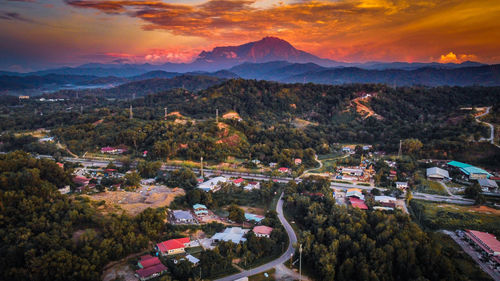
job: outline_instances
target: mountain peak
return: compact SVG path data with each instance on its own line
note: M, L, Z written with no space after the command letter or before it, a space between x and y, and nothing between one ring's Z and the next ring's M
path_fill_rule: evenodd
M280 38L268 36L256 41L237 46L216 47L211 51L204 51L199 54L197 61L201 62L216 63L226 63L224 64L235 63L237 64L245 62L264 62L284 60L291 62L315 62L321 60L321 59L313 55L297 49L288 42Z

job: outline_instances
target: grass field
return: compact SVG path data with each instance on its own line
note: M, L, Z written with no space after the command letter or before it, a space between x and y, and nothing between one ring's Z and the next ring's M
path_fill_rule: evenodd
M412 200L410 204L415 220L425 227L433 230L446 229L450 230L463 229L470 229L489 232L495 234L496 236L500 236L500 210L495 209L484 206L479 207L475 206L458 205L452 204L438 203L419 200Z
M423 178L420 179L420 184L417 185L414 191L432 194L445 195L449 195L441 184L437 182L428 180Z

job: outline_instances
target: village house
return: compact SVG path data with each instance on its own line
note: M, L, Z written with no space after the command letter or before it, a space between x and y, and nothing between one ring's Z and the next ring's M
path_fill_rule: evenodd
M346 197L355 197L359 199L364 200L364 195L362 193L361 189L357 188L350 188L352 189L348 189L346 193Z
M261 237L270 238L270 236L273 230L273 228L271 227L260 225L262 226L255 226L252 231L254 232L257 237Z
M196 216L200 216L199 217L208 215L208 209L205 205L201 204L194 204L193 207L194 212Z
M195 223L196 221L191 212L182 210L175 210L173 211L172 212L172 218L174 222L179 223Z
M491 257L500 257L500 241L497 240L495 236L490 233L472 230L466 230L465 233L464 238L472 244L486 256Z
M290 171L290 169L285 167L281 167L277 170L281 173L289 173Z
M352 207L357 208L363 210L368 210L368 208L364 201L364 200L356 198L357 197L349 197L349 201Z
M401 190L407 190L409 186L408 187L408 182L397 182L395 183L396 187L397 188Z
M155 247L155 249L159 255L165 256L184 253L186 248L190 246L190 238L186 237L186 238L171 239L157 244Z
M101 153L106 154L117 154L118 152L118 150L116 148L107 146L108 147L102 147L101 149Z
M302 159L298 158L295 158L294 160L294 164L297 165L301 165L302 163Z
M234 178L233 183L237 186L241 186L241 185L244 181L244 179L240 177L241 178L235 179Z
M139 280L143 281L151 279L160 276L166 272L167 271L167 267L162 264L158 257L153 257L150 255L146 255L141 257L137 265L140 269L136 270L136 277L140 279Z
M260 184L259 182L251 181L253 182L248 182L246 186L244 186L244 189L248 191L255 189L260 189Z

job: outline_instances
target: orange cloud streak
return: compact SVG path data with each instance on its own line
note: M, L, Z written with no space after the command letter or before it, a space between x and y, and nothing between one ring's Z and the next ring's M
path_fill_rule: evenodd
M478 53L483 59L494 56L498 57L500 46L500 22L495 18L500 9L500 2L487 0L469 1L456 0L442 1L435 0L419 1L362 0L318 1L306 1L276 5L264 8L256 8L254 0L210 0L199 5L175 4L151 0L140 1L136 0L65 0L68 4L76 7L96 9L107 14L121 14L140 19L145 23L142 28L146 30L165 30L175 35L205 38L213 44L241 43L256 40L268 35L280 37L307 51L311 51L319 56L348 61L359 60L404 60L410 57L425 61L444 53L451 49L466 53ZM479 56L455 58L455 61L480 58Z

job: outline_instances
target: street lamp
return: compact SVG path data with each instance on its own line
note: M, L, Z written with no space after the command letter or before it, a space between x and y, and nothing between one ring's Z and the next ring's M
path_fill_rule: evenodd
M299 281L302 281L301 272L301 260L302 248L302 244L300 244L299 249Z

